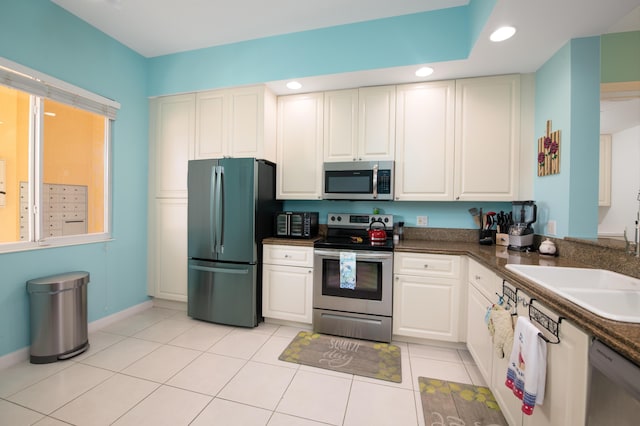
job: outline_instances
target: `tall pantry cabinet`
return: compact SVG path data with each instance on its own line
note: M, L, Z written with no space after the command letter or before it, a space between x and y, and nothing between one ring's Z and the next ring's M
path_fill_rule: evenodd
M187 301L187 184L188 160L195 159L234 157L254 157L275 161L275 132L276 98L265 86L259 85L154 98L150 100L149 184L148 263L148 294L159 298L177 301Z
M186 302L187 290L187 181L188 160L194 158L195 142L195 94L187 94L150 99L150 144L149 179L148 264L148 294L159 298Z

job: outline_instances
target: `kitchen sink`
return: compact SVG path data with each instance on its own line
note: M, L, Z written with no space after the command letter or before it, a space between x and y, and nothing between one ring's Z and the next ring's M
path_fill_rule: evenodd
M640 280L632 277L606 270L598 269L563 267L530 265L512 264L507 264L505 268L565 298L597 315L612 320L635 323L640 323Z

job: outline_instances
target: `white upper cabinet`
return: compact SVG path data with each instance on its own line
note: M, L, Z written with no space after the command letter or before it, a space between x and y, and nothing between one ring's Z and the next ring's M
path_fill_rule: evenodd
M150 105L150 190L154 197L174 197L183 198L187 196L187 173L188 161L194 157L195 101L195 94L162 97L151 99Z
M298 95L284 96L278 97L277 136L277 199L320 199L322 195L322 168L323 156L322 152L323 140L323 93L313 93Z
M351 89L347 90L324 92L324 161L330 162L341 161L353 161L357 160L358 141L358 89Z
M439 82L397 85L395 161L395 200L434 201L453 201L454 169L454 121L455 81L443 81Z
M358 144L358 160L394 160L395 135L395 122L396 90L395 86L381 86L375 87L359 88Z
M325 92L324 109L324 161L352 161L393 160L395 140L395 86L371 87Z
M239 88L201 92L196 95L196 147L195 158L253 157L275 161L276 157L275 138L276 98L265 86L251 86Z
M455 130L455 158L454 199L459 200L492 201L510 201L517 199L520 126L520 75L515 75L500 76L464 79L456 81Z
M600 137L599 176L599 195L598 206L611 206L611 169L612 147L612 136L609 134L601 134Z

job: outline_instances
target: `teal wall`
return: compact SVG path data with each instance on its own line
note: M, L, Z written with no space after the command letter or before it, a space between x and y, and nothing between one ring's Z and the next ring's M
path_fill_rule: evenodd
M75 270L85 270L90 273L91 281L88 286L88 313L90 322L147 300L146 291L146 255L148 140L148 108L146 96L147 61L139 55L69 14L48 0L3 1L0 16L0 56L119 102L121 106L115 126L113 152L113 241L101 243L0 254L0 357L29 345L29 310L25 282L33 278Z
M547 119L552 121L552 131L561 130L560 157L560 174L534 177L534 197L539 206L540 216L545 219L537 231L546 234L546 220L555 220L557 224L556 236L563 237L596 238L597 224L599 148L600 36L571 40L550 58L536 73L535 118L535 138L545 135Z
M150 59L149 95L161 95L319 75L446 61L467 58L474 43L495 4L495 0L485 1L474 0L466 6L357 23L270 37L158 57Z

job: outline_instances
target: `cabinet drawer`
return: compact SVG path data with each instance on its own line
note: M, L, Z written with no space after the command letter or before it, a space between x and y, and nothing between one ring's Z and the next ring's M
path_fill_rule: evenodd
M490 300L496 300L496 294L502 294L502 279L493 272L472 259L469 259L468 268L468 276L469 282L475 286L482 294Z
M394 258L394 273L399 274L436 277L459 278L460 274L460 257L456 256L429 254L403 253L395 253Z
M270 264L313 267L313 247L305 247L282 245L264 245L263 263Z

